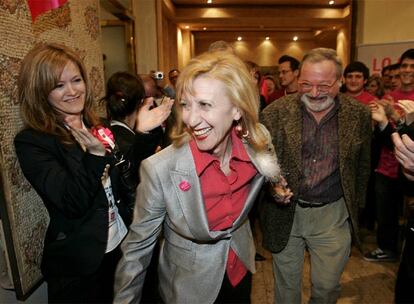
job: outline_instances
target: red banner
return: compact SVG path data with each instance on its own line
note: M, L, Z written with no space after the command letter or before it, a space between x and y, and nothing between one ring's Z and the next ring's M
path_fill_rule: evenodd
M60 7L64 5L68 0L28 0L28 3L31 14L33 23L37 17L42 14L46 12Z

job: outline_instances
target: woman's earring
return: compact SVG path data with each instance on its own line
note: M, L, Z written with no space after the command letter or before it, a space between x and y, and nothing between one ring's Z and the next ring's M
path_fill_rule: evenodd
M249 132L248 130L244 130L241 120L240 119L237 123L236 127L235 127L237 134L241 137L245 139L249 139Z

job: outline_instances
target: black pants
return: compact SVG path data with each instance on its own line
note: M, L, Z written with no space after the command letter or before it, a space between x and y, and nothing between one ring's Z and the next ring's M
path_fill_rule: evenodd
M48 284L48 303L113 303L114 276L117 264L122 254L118 246L118 248L111 252L104 255L103 261L98 269L95 273L85 276L61 276L45 277Z
M413 290L414 286L414 220L410 220L407 226L407 230L404 249L403 250L401 261L398 272L395 290L395 303L414 303L414 294Z
M377 239L378 247L382 249L396 254L397 250L399 226L398 223L399 210L401 209L403 198L401 192L400 184L399 180L390 178L376 172L375 181L376 205L377 225L378 223L377 232Z
M230 282L226 274L225 274L221 288L218 296L215 301L216 304L223 303L221 304L228 303L250 303L251 284L252 278L252 274L249 272L247 272L246 276L241 280L237 286L233 287Z

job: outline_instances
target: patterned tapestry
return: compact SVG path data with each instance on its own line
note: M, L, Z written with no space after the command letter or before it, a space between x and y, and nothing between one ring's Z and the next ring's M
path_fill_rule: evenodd
M38 42L53 42L62 43L76 49L85 62L94 91L97 100L104 95L103 65L100 38L99 13L99 0L69 0L60 7L48 11L39 15L33 23L27 0L0 0L0 158L0 213L5 242L2 246L6 248L16 294L19 299L25 299L42 279L40 271L40 263L44 236L48 222L48 217L45 209L40 199L25 179L20 169L15 153L13 142L14 136L23 126L19 111L19 106L17 98L17 79L21 61L27 52Z

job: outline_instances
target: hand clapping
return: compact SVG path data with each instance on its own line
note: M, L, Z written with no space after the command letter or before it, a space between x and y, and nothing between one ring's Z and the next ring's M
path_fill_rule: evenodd
M410 100L399 100L397 104L398 104L400 108L404 111L405 115L405 121L406 125L410 125L414 120L414 101Z
M387 125L388 121L388 120L384 107L381 103L373 102L372 101L369 105L371 112L371 116L374 121L378 123L379 123L381 129L382 129Z
M401 164L403 168L403 173L409 180L414 181L414 141L410 139L409 135L404 134L401 136L397 133L393 133L392 138L395 148L395 155L397 159Z
M91 154L98 156L103 156L107 153L106 152L104 145L95 137L87 130L82 128L78 128L70 127L70 130L76 141L77 141L84 151L88 151Z
M150 131L159 126L167 119L171 112L171 110L174 100L168 97L164 97L163 102L157 107L151 109L151 106L153 106L154 101L152 97L144 99L144 103L137 113L136 122L136 128L135 126L136 131L144 133Z

